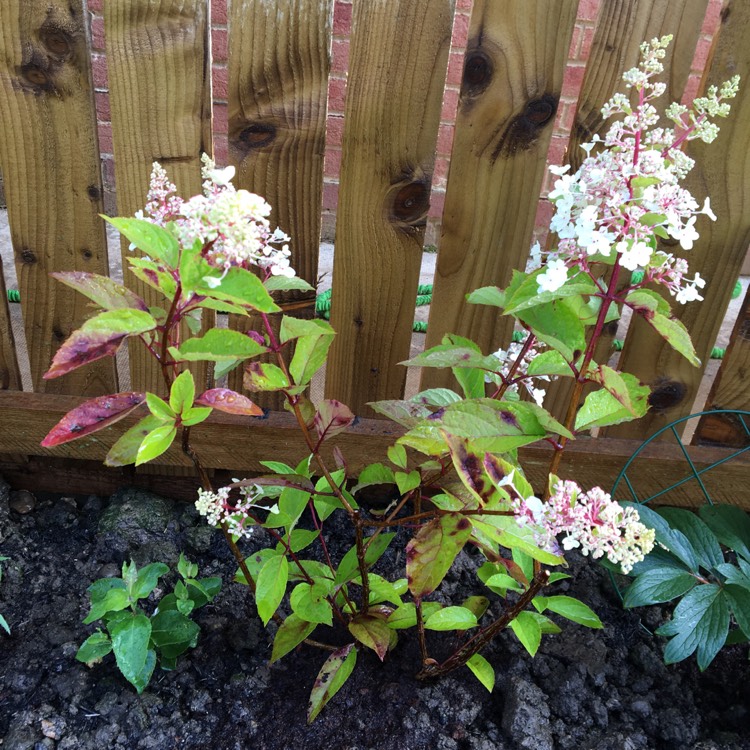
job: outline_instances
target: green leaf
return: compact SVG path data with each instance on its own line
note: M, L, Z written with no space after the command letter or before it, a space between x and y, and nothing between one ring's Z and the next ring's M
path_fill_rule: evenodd
M138 449L135 464L137 466L147 462L166 452L176 437L176 428L173 422L170 424L165 424L150 431L142 441Z
M117 622L109 626L113 649L118 666L124 677L141 692L150 677L150 673L144 683L144 669L148 666L147 659L152 627L149 618L142 614L133 614L118 620Z
M319 319L309 319L297 318L289 316L282 316L279 334L280 344L297 338L311 336L335 336L335 331L327 321Z
M369 603L372 605L387 601L399 606L402 604L401 595L406 589L406 579L400 579L397 582L393 583L378 575L368 572L367 577L370 590L370 596ZM351 580L353 584L361 585L361 577L357 576Z
M647 571L636 577L634 582L627 590L624 597L624 606L628 608L666 602L681 596L698 584L696 578L688 572L669 567L671 568L658 568Z
M265 391L275 391L289 389L290 385L289 380L282 370L278 366L268 363L250 362L245 365L244 372L243 385L245 389L252 392Z
M488 661L482 655L477 653L467 660L466 665L489 692L493 692L495 681L495 675L494 670Z
M585 328L574 306L566 299L561 299L544 305L536 305L523 310L518 316L531 330L538 338L552 348L560 352L567 361L575 361L586 348Z
M728 604L732 611L739 627L746 636L750 637L750 590L744 587L730 584L724 587L724 595Z
M625 377L626 373L621 373L606 365L600 365L595 368L590 368L587 374L590 380L599 384L612 396L635 418L642 416L644 406L642 402L633 403L633 394L637 399L640 393L645 393L644 399L648 397L649 390L646 386L633 387L633 381Z
M484 356L476 349L465 346L459 346L448 343L435 346L406 361L400 362L401 365L416 367L451 368L476 368L492 372L500 369L502 365L494 355Z
M296 529L286 536L284 541L288 544L290 550L294 553L296 553L306 548L319 537L320 531L316 530ZM286 546L281 541L277 545L277 550L284 553Z
M462 631L478 626L477 619L475 614L467 608L459 606L448 606L436 612L426 619L424 626L427 630L442 631L457 630Z
M387 452L388 460L400 469L407 469L407 458L406 451L403 445L397 443L388 447Z
M576 432L603 426L618 424L644 415L649 408L648 399L650 388L641 384L636 377L627 373L621 373L621 378L624 384L632 408L625 407L620 400L605 389L600 389L589 393L576 416L575 428Z
M169 299L173 299L177 292L176 282L171 272L166 272L163 265L146 257L131 257L127 257L127 262L130 267L131 272L139 279L149 286L155 289Z
M471 535L472 525L466 517L457 513L448 513L425 524L406 546L406 570L409 589L415 598L420 599L435 590L447 573L455 558Z
M158 584L158 579L169 572L169 567L161 562L148 564L139 570L134 588L131 594L135 600L148 597Z
M708 526L694 513L685 509L673 508L659 508L657 512L666 520L672 528L683 533L690 544L702 566L710 570L724 562L724 557L716 537Z
M576 599L568 596L552 596L546 598L546 609L579 624L589 628L598 629L603 627L600 618L588 606Z
M175 236L165 229L149 221L141 219L120 217L110 218L103 215L103 218L111 224L134 245L148 256L162 261L168 266L174 269L179 264L180 246Z
M703 584L693 589L686 594L674 610L673 619L658 629L657 634L674 636L667 645L664 652L665 663L670 664L683 660L696 651L699 670L704 670L711 662L726 641L729 625L729 612L720 587L714 584Z
M588 274L582 272L568 279L564 285L555 291L539 291L538 276L544 273L544 269L539 269L526 277L522 282L514 288L512 294L506 296L505 305L505 314L521 317L518 313L534 308L546 305L554 301L567 297L585 295L593 295L598 292L598 288Z
M178 573L184 578L194 578L198 573L198 568L197 564L192 563L187 559L181 551L178 563Z
M533 530L527 526L519 526L515 518L510 516L487 516L475 515L470 517L471 523L476 530L487 535L498 544L512 550L518 549L535 560L548 565L559 565L563 563L563 558L539 547L536 543Z
M681 354L692 364L697 367L701 366L701 361L698 357L687 329L681 321L666 316L659 313L653 313L651 316L644 315L645 320L671 345L674 350Z
M105 459L105 465L112 467L129 465L135 463L140 448L146 436L163 424L161 420L150 414L127 431L118 439L109 451Z
M505 307L505 293L497 287L493 286L489 286L476 289L467 295L467 302L474 304L480 304L493 306L501 308Z
M212 328L207 331L203 337L190 338L183 342L179 348L169 347L170 354L178 361L203 361L226 362L254 357L268 352L267 348L259 344L252 338L241 332L229 329Z
M185 370L176 377L171 386L169 404L172 410L176 414L182 414L193 406L195 398L195 387L192 374L189 370Z
M415 604L411 602L407 602L395 609L388 618L387 623L390 628L395 630L412 628L416 626L417 622L416 609ZM441 604L437 602L422 602L422 614L424 621L442 608Z
M541 642L542 629L533 612L521 611L510 623L510 627L520 642L531 656L535 656Z
M109 612L114 612L124 610L129 606L130 602L128 594L122 581L118 579L113 579L120 582L121 587L114 588L110 588L104 593L102 597L95 600L92 595L92 607L87 617L83 620L83 624L89 624L101 618Z
M524 587L516 580L506 573L496 573L488 578L484 582L487 587L492 591L497 594L504 597L508 590L519 592L523 591Z
M369 465L363 469L358 478L357 485L350 491L355 494L364 488L376 485L387 484L395 484L395 476L392 470L381 463L377 463Z
M194 407L185 410L182 415L181 422L182 426L187 427L196 425L206 420L212 413L213 409L209 407Z
M112 649L112 644L108 635L100 630L98 630L88 637L81 646L76 654L76 659L84 663L88 666L92 666L96 663L100 662Z
M671 308L668 302L658 293L649 289L637 289L630 292L626 297L626 302L633 308L634 312L643 315L648 315L653 313L657 313L668 316L671 314Z
M213 600L220 591L222 582L220 577L209 577L196 580L189 578L186 582L186 586L190 598L194 603L195 608L201 607Z
M132 308L147 311L148 307L142 298L110 277L91 273L76 271L68 272L54 272L49 275L81 293L91 300L98 306L106 310L111 310L123 308Z
M299 277L271 276L263 284L269 292L280 291L315 291L315 288L305 280Z
M394 476L399 492L402 496L419 487L421 483L421 476L419 471L415 470L407 474L404 472L395 472Z
M368 568L372 567L382 555L385 551L394 537L396 533L381 533L370 543L371 537L365 538L363 542L367 548L365 555L365 562ZM359 574L356 546L353 546L344 556L339 564L335 578L335 583L339 585L349 581Z
M312 722L328 702L342 687L352 672L356 664L357 650L352 643L334 652L327 658L318 674L310 696L307 715L308 724Z
M258 575L255 596L258 613L265 627L268 623L280 604L285 592L288 579L288 563L286 557L282 555L275 555L265 562Z
M201 295L218 300L222 300L265 313L279 312L280 308L276 305L261 281L255 274L243 268L231 267L222 280L219 287L213 288L204 282L197 286L196 291Z
M317 627L317 623L312 623L304 621L297 614L291 613L284 621L277 631L274 640L270 663L276 662L305 640Z
M321 581L316 581L312 585L305 583L299 583L292 591L290 598L291 607L294 613L307 622L332 625L332 608L330 603L326 598L329 593L329 586Z
M293 356L289 366L289 372L294 382L299 385L307 385L315 374L326 361L328 351L333 341L334 333L301 336L297 338ZM311 321L305 323L325 323L325 321Z
M527 372L529 375L540 376L572 376L573 372L568 361L564 358L560 352L553 350L548 350L537 355L528 365Z
M375 652L381 661L383 661L388 650L389 645L391 641L392 632L384 620L374 615L364 614L359 614L348 624L348 630L355 638L358 641Z
M750 562L750 517L738 507L727 505L704 505L699 510L700 517L714 533L720 542Z
M155 614L151 620L152 626L151 638L155 647L159 650L160 654L169 659L174 659L189 648L194 648L197 642L200 631L199 626L179 611L169 610Z
M164 400L152 393L146 393L146 401L149 409L152 415L160 420L161 423L175 421L176 414Z

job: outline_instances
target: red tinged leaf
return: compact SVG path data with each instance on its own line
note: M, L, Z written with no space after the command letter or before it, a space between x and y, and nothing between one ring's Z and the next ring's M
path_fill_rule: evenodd
M221 388L214 388L206 391L195 400L195 404L202 406L209 407L228 413L233 414L251 416L262 416L263 412L262 408L258 406L245 396L229 389Z
M145 393L135 392L124 392L95 398L84 403L67 413L49 433L41 443L42 447L52 447L66 443L104 428L125 417L144 402L146 398Z
M317 411L314 418L314 425L317 433L321 441L343 431L355 421L356 417L347 406L336 400L324 400L318 407Z

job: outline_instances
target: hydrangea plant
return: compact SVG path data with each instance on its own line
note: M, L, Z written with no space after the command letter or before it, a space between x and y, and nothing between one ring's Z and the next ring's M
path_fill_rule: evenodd
M164 296L163 307L149 307L139 296L106 278L88 274L56 274L59 279L87 295L102 310L69 338L55 356L47 377L56 377L100 357L114 354L126 337L140 340L161 366L165 393L121 393L88 401L65 416L42 443L50 447L98 430L137 410L149 412L117 441L106 458L108 465L141 464L165 452L178 435L201 480L197 510L222 531L238 562L236 580L252 589L260 619L277 624L271 660L281 659L303 642L330 651L311 692L308 717L312 721L353 671L360 648L372 649L381 659L396 648L400 631L414 627L421 654L420 678L436 677L466 665L490 691L495 673L480 651L499 631L509 628L533 656L544 634L560 631L550 613L589 627L602 627L597 615L581 601L544 590L567 574L548 568L565 565L564 551L577 548L594 558L604 557L628 570L654 546L654 535L633 510L620 507L601 488L585 489L557 475L564 446L576 433L637 418L647 411L649 389L635 377L593 360L604 326L630 307L691 362L699 363L686 329L672 315L659 286L682 303L697 298L704 282L697 274L689 279L686 261L658 249L658 237L675 237L686 250L693 244L698 215L713 217L708 201L702 209L679 184L692 163L679 147L692 138L712 139L716 133L711 117L727 115L726 101L737 92L737 79L697 101L691 111L674 104L667 111L675 128L659 128L653 102L665 88L656 81L669 37L643 45L642 64L624 77L634 96L617 95L603 108L606 116L619 116L605 137L584 146L589 156L574 175L562 168L551 196L556 208L551 228L560 239L552 252L534 251L542 266L515 274L507 288L487 287L469 294L468 303L494 306L514 318L525 339L510 350L486 355L470 340L454 335L405 363L409 366L450 368L461 390L429 389L409 399L376 402L372 407L404 428L383 459L354 473L337 445L335 466L326 462L320 448L351 425L356 415L336 400L311 401L307 392L312 377L323 365L335 333L328 323L285 316L275 328L268 317L283 312L271 295L278 290L310 288L290 269L288 238L268 225L269 208L263 199L231 186L232 169L219 170L206 158L204 194L183 202L159 165L155 165L146 210L137 218L109 220L143 253L129 258L133 273ZM213 362L217 377L243 366L246 392L279 391L298 424L308 450L295 467L267 458L268 474L215 487L190 442L190 431L215 409L252 417L262 412L249 396L218 387L197 394L187 363ZM476 568L479 593L459 602L447 602L439 587L467 544L482 553ZM519 462L518 448L540 440L554 446L547 487L531 487ZM262 330L245 334L215 327L197 336L203 309L261 318ZM570 406L562 422L545 411L540 380L573 378ZM404 576L391 581L374 570L399 529L407 530ZM327 521L333 513L345 516L351 524L352 547L337 560L327 545ZM437 661L426 640L428 631L456 631L453 653ZM379 514L359 507L364 492L376 487L389 489L394 502ZM246 558L240 548L243 538L264 533L271 545ZM344 648L327 644L326 630L337 625L350 636ZM643 282L627 283L625 272L643 270ZM194 335L180 339L181 321L189 324ZM258 362L259 355L270 355L276 362Z

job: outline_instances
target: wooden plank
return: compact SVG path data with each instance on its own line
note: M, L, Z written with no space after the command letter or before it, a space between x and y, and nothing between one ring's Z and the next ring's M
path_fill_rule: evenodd
M292 265L299 276L315 286L317 282L322 200L322 191L333 0L280 0L274 3L234 2L230 10L228 92L230 161L237 166L236 186L261 195L272 205L271 225L280 227L291 237ZM302 315L314 316L315 291L307 293L287 293L279 296L280 301L304 304ZM229 326L239 330L257 327L259 322L232 315ZM266 407L280 408L282 403L277 394L264 394L257 401ZM241 392L243 371L240 367L229 375L229 386Z
M20 291L33 386L36 391L97 395L116 389L116 374L113 359L102 360L58 379L46 381L41 379L59 345L91 314L87 299L48 276L51 271L71 270L108 274L105 232L99 216L103 205L90 64L82 0L9 0L0 5L0 158Z
M590 141L594 134L603 136L611 123L611 119L603 120L600 109L613 94L625 90L622 76L625 71L637 66L640 59L640 45L643 41L673 33L674 37L664 60L667 89L663 101L680 101L688 79L696 46L708 3L703 0L612 0L602 3L583 82L565 161L570 163L572 171L577 170L586 155L580 144ZM565 416L574 384L571 378L561 378L548 386L545 407L554 415L561 418ZM607 361L616 331L612 328L603 335L594 357L597 362ZM621 288L628 282L630 274L623 276Z
M465 295L482 285L506 286L514 268L523 267L528 254L532 230L577 7L575 0L548 2L476 0L472 15L443 216L443 221L426 346L438 345L447 331L473 339L487 352L509 343L513 326L511 318L498 316L496 308L465 304ZM425 369L422 374L422 388L445 386L452 382L449 371Z
M733 331L730 342L706 402L706 408L750 411L750 392L747 375L750 370L750 291L748 291ZM728 414L718 414L701 418L693 440L697 444L720 444L734 446L747 444L749 436L740 419ZM750 418L745 417L749 428Z
M120 215L129 216L144 207L153 161L161 163L182 197L201 193L200 154L212 152L210 137L210 56L207 0L106 0L104 13L118 209ZM132 342L129 352L132 389L162 392L164 387L158 367L138 342ZM125 270L125 281L152 305L163 305L162 297ZM193 369L199 389L207 382L207 366ZM122 241L123 266L127 269L128 241ZM212 317L204 312L204 323L208 326Z
M346 403L359 414L373 413L364 406L369 401L401 396L407 371L396 363L408 357L433 169L435 148L450 41L454 0L383 0L354 3L351 60L348 82L334 264L331 321L337 332L328 366L326 395Z
M22 390L22 383L19 369L13 332L2 265L0 263L0 390Z
M714 144L691 141L687 150L697 164L685 182L700 205L707 195L719 221L713 222L701 216L696 227L702 236L688 254L691 274L697 271L708 281L703 293L706 301L674 306L674 312L691 334L698 355L704 363L708 361L750 241L750 97L746 87L732 103L732 113L728 119L719 121L721 131ZM621 437L638 437L648 435L672 421L690 413L705 367L695 368L673 350L639 318L631 325L620 363L621 369L633 373L655 389L650 398L652 409L642 421L605 430L607 435ZM719 84L738 73L746 84L750 78L750 48L745 42L750 32L750 3L731 0L725 8L710 67L703 85Z
M265 471L259 461L270 459L294 464L308 452L292 416L286 413L272 413L265 419L242 418L216 413L192 432L193 446L208 467L229 471L235 477L240 473ZM40 448L39 443L52 426L69 410L82 401L73 397L0 391L0 410L4 428L0 433L0 461L5 460L2 454L9 452L90 461L101 461L112 444L138 417L129 418L108 429L51 450ZM559 476L573 477L584 487L601 486L609 490L628 459L640 446L640 441L580 438L567 446ZM404 431L396 425L382 420L363 419L330 443L341 448L352 473L384 457L387 449ZM648 445L628 475L640 492L656 493L688 475L687 464L678 446L661 443ZM750 510L750 498L746 492L750 453L728 462L711 474L712 495L716 500L735 503ZM552 450L545 447L528 447L520 450L521 462L532 484L539 492L545 486ZM730 456L732 452L721 448L690 446L689 452L698 469ZM176 445L154 462L160 472L171 466L189 467L189 462ZM702 503L702 497L692 481L681 493L669 497L670 502L694 507ZM323 454L330 462L332 447L327 446Z

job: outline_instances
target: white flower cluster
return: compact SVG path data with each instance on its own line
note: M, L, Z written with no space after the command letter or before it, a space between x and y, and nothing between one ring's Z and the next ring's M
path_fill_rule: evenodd
M211 158L204 154L202 171L204 194L194 196L185 202L175 194L177 189L167 178L166 172L158 163L154 162L146 210L136 215L140 218L146 218L162 226L174 221L175 233L184 247L192 247L197 240L204 246L203 254L209 264L226 272L232 266L247 268L252 265L262 268L272 275L293 277L295 272L290 265L289 237L278 229L271 231L268 219L272 208L262 197L244 190L235 190L231 182L235 171L233 166L218 170Z
M633 507L624 508L599 487L584 493L576 483L571 481L557 481L549 501L545 502L536 497L522 498L518 496L511 499L521 525L532 524L535 529L537 543L543 548L558 553L557 537L563 534L562 545L564 550L580 548L582 554L596 559L606 556L612 563L620 565L623 572L627 573L653 549L656 533L641 523L637 512Z
M546 390L534 386L532 379L527 372L529 364L534 360L539 353L538 348L544 346L540 341L536 347L528 348L516 366L515 364L523 348L523 343L511 342L507 350L499 349L492 355L499 360L500 366L499 371L504 379L510 375L511 368L515 366L514 377L525 376L519 381L538 405L542 406L546 394ZM514 382L508 388L506 393L517 394L519 382ZM546 381L551 379L547 376L536 376L536 379Z
M221 487L215 492L199 489L198 496L195 506L200 515L206 517L207 523L212 526L216 526L226 524L228 531L236 537L248 537L253 533L254 521L250 516L250 511L256 504L256 500L261 491L258 487L245 488L241 498L234 505L230 500L231 487Z
M715 220L708 198L701 209L691 194L678 184L693 166L693 161L678 148L683 142L697 138L708 141L715 137L716 126L708 121L709 116L724 117L729 113L729 105L722 100L736 96L739 78L735 77L718 90L713 86L705 97L696 100L692 111L677 103L667 108L667 116L675 122L677 129L657 128L658 114L651 101L665 92L665 84L650 79L663 71L662 61L671 36L642 44L642 63L624 75L625 83L637 91L638 103L635 107L624 94L616 94L602 109L603 116L621 115L603 139L597 136L583 146L588 156L575 174L568 174L569 167L549 167L559 178L549 196L556 206L550 229L560 237L557 249L548 255L546 269L537 278L540 292L557 290L566 282L570 271L591 273L590 266L593 262L617 263L631 271L645 271L643 284L663 284L680 303L702 298L698 292L706 283L699 275L689 280L687 261L657 249L656 236L676 238L684 250L690 250L698 236L695 226L697 216L703 214ZM601 147L597 154L591 155L595 147Z

